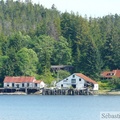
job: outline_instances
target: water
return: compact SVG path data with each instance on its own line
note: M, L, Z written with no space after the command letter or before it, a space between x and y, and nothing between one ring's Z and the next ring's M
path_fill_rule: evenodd
M0 120L99 120L101 111L120 111L120 96L51 96L31 95L0 95Z

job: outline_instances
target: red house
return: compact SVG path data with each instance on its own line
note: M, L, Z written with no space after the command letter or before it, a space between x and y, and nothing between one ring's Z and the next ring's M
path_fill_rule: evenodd
M27 88L25 87L30 88L44 88L45 84L44 82L39 80L38 82L35 78L35 77L22 76L18 76L14 77L13 75L13 77L9 76L6 76L4 80L4 88Z
M120 70L116 69L118 70L109 71L105 71L101 73L101 78L104 79L111 79L115 77L120 78Z

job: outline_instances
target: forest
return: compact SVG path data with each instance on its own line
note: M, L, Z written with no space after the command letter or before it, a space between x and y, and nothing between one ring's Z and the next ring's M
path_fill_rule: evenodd
M71 12L71 13L66 12L62 13L52 4L51 9L48 9L39 4L32 4L32 2L28 0L24 2L9 0L5 2L2 0L0 2L0 83L2 83L5 76L34 76L38 79L44 79L45 82L49 83L53 80L55 80L56 75L50 71L51 65L71 65L75 68L73 72L80 72L96 80L99 80L101 71L107 70L120 69L120 16L117 14L113 15L111 14L101 17L94 18L85 16L83 17L78 13Z

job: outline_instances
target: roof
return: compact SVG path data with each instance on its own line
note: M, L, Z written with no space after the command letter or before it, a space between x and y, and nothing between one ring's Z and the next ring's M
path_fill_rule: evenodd
M34 83L41 83L43 81L39 80L35 80L37 81L34 81Z
M99 84L97 82L88 77L81 73L75 73L75 75L85 80L85 81L95 84Z
M108 78L112 78L113 76L116 77L120 78L120 70L115 70L111 71L105 71L101 73L101 77Z
M115 74L116 77L120 77L120 70L114 70Z
M23 76L22 77L18 76L16 77L6 76L4 80L4 83L26 83L24 82L30 83L35 81L36 80L35 77Z
M74 67L70 65L52 65L51 68L63 68L70 67Z

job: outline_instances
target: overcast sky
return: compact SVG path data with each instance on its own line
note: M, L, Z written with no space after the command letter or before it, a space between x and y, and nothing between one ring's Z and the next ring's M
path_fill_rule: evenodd
M70 12L72 11L76 13L77 11L80 15L84 16L86 14L87 16L98 17L99 17L110 14L116 14L114 13L120 14L120 0L32 0L34 4L35 3L39 3L43 5L44 7L51 8L51 7L54 3L56 7L59 11L63 12L68 11L66 12Z

